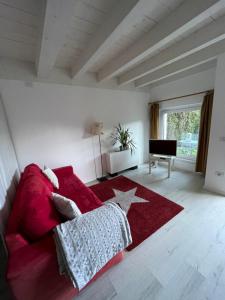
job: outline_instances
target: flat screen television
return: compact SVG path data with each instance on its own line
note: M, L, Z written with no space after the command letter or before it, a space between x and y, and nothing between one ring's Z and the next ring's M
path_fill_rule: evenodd
M177 152L177 141L175 140L162 140L150 139L149 142L149 153L154 154L161 155L176 156Z

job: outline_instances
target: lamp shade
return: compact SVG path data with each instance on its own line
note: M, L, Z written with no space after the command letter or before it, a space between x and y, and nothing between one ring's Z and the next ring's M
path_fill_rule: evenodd
M92 134L95 135L99 135L103 134L103 122L95 122L92 129Z

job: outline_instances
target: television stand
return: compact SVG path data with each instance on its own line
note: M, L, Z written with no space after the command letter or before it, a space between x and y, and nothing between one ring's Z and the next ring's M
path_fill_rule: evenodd
M171 162L173 162L173 157L171 156L157 155L153 154L149 154L149 174L153 173L151 172L152 167L152 163L161 162L159 161L163 162L167 162L168 164L168 178L170 178L171 168Z

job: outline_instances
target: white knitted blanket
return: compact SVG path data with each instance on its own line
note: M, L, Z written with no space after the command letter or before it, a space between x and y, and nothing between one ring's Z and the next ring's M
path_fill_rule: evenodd
M62 274L67 274L71 279L75 287L81 290L106 263L122 250L132 243L132 239L129 224L125 214L116 203L109 202L99 208L59 225L54 229L57 254L60 272Z

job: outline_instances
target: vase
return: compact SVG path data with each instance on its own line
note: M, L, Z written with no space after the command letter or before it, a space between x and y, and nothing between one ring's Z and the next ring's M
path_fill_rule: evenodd
M130 148L126 145L122 145L119 147L120 151L128 150Z

